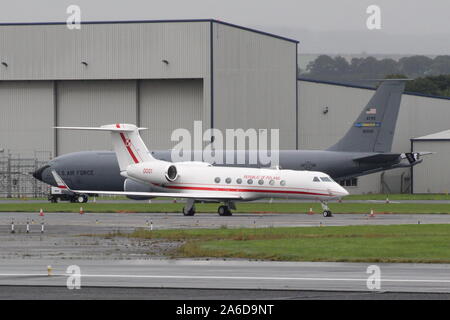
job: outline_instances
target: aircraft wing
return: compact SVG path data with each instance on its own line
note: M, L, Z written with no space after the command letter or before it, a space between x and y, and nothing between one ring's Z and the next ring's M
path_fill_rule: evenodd
M238 200L242 199L241 194L232 193L228 194L223 192L211 192L181 193L175 193L153 192L139 192L117 191L104 191L82 190L74 190L70 189L60 176L56 172L55 170L52 170L52 174L58 186L58 188L68 190L76 193L89 194L102 194L115 195L134 196L157 197L181 198L200 199L233 200Z
M157 197L179 198L194 199L211 199L222 200L220 199L229 200L242 200L242 197L238 194L230 194L222 192L212 192L204 193L200 192L192 193L175 193L153 192L138 192L116 191L104 191L82 190L73 190L69 190L76 193L87 194L98 194L113 195L134 196Z

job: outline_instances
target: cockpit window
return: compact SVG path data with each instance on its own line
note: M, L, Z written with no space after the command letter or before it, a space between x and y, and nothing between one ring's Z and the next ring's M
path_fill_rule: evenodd
M331 182L331 179L327 177L320 177L320 179L324 182Z
M318 177L314 177L313 180L315 182L320 182L319 178Z

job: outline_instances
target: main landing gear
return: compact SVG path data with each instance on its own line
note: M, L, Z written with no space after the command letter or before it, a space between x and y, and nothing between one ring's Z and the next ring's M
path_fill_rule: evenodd
M195 212L195 200L193 199L187 199L185 208L183 206L182 212L184 216L194 216Z
M232 215L231 211L229 207L225 205L221 205L223 206L219 206L218 210L218 214L221 216L230 216Z
M218 214L221 216L232 216L232 214L231 210L235 210L236 208L234 202L228 201L223 205L219 206L218 210ZM184 216L194 216L195 214L195 199L187 199L186 203L187 204L183 207L182 212Z
M321 201L321 205L323 210L323 216L326 217L331 217L333 216L331 211L328 206L326 201Z
M221 216L232 216L232 214L231 210L236 210L236 207L234 202L230 201L226 201L223 205L218 208L218 214Z

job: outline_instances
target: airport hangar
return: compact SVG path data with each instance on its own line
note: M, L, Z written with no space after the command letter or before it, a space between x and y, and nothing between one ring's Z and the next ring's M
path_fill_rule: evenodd
M21 154L30 154L34 151L49 151L55 156L82 150L104 150L111 149L108 135L56 131L51 127L78 125L94 126L108 123L127 122L150 128L143 132L143 139L151 149L164 149L174 147L169 137L175 128L192 129L194 120L202 120L204 130L212 127L220 129L233 128L280 129L280 149L322 149L334 144L349 128L374 91L367 87L301 79L297 77L298 41L272 34L215 20L199 20L92 22L82 23L80 30L69 30L65 23L20 23L0 25L0 106L2 114L0 121L0 147ZM447 129L450 116L450 99L409 94L404 94L393 146L393 152L411 151L410 139ZM351 193L411 192L411 170L394 170L381 174L375 174L359 178L354 186L346 185ZM414 189L423 191L419 181L414 181ZM439 174L448 169L440 165ZM413 170L421 170L422 163Z

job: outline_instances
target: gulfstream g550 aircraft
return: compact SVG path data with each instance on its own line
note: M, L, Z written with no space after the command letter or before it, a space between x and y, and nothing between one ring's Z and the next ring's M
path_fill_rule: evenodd
M60 129L93 130L110 132L115 153L118 160L121 176L151 186L154 192L103 191L93 190L70 190L76 193L89 194L104 194L151 197L162 197L183 198L187 199L186 205L183 209L184 215L191 216L195 214L195 201L215 201L225 203L217 209L220 216L231 215L231 209L235 209L235 201L249 201L264 198L286 198L320 200L324 210L324 216L331 216L331 212L327 206L326 201L347 196L348 192L323 172L249 168L243 167L221 167L202 162L180 162L174 163L155 159L148 150L141 138L139 131L143 129L131 124L114 124L94 128L88 127L56 127ZM52 173L59 188L70 189L59 175L53 169Z

